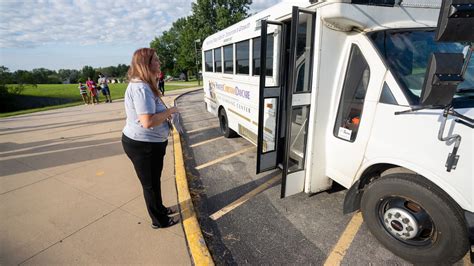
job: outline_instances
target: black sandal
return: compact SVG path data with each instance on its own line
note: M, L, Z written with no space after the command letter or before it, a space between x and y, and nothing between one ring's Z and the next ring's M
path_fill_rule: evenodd
M173 218L169 218L166 224L162 225L159 225L153 224L150 226L154 229L165 228L170 227L178 223L180 221L178 220L174 220Z
M167 215L171 215L176 213L178 212L174 210L170 207L169 207L167 208L166 209L166 213Z

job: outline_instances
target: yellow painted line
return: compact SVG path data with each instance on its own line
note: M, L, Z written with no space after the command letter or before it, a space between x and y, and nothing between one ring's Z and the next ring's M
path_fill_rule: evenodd
M188 134L197 132L213 128L218 128L215 126L207 126L209 127L205 127L201 128L188 131L187 132Z
M97 173L96 171L96 176L102 176L106 173L103 171L98 171Z
M191 147L191 148L199 146L205 144L221 139L225 138L223 136L219 136L221 137L218 137L204 141L188 146Z
M204 239L195 213L188 186L185 169L181 143L179 133L175 130L173 133L174 153L175 161L175 170L177 190L179 204L181 212L182 222L188 244L194 265L214 265L213 261Z
M247 151L256 148L253 146L246 148L231 154L221 157L217 159L195 167L195 169L199 170L204 168L222 161L232 157L238 155Z
M282 177L278 174L258 187L251 191L246 194L240 198L211 215L210 217L212 220L216 220L220 218L224 215L241 205L251 198L260 193L268 188L276 182Z
M199 123L201 123L206 120L210 121L214 121L217 119L214 117L208 117L204 118L201 118L197 120L184 122L181 124L185 125L189 125ZM218 128L217 126L213 126L213 127ZM188 116L186 116L186 119L188 119Z
M473 264L471 263L470 256L470 252L467 252L466 256L463 259L463 265L466 266L472 266Z
M196 116L207 116L205 115L210 116L207 118L215 117L210 113L198 113L196 114L195 112L191 112L194 114L190 115L186 115L186 119L189 119Z
M325 262L324 266L340 265L345 255L347 250L350 246L363 221L362 215L359 211L358 213L354 214L352 218L336 244L328 257Z

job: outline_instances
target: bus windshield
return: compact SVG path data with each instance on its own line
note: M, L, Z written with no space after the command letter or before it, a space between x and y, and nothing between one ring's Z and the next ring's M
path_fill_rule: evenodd
M408 97L411 105L418 105L426 72L431 54L435 52L444 53L466 53L469 47L466 43L452 42L435 42L435 29L408 29L406 30L389 30L379 31L368 34L369 38L373 41L386 63ZM453 102L453 106L459 108L474 107L474 60L470 60L468 67L464 76L464 81L458 85L457 92L454 97Z

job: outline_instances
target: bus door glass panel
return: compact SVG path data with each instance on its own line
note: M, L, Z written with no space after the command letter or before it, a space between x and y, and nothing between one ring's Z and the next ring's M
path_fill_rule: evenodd
M276 121L278 98L274 97L275 98L264 98L264 124L263 147L263 153L275 151L275 143Z
M300 192L304 190L305 167L308 124L311 108L310 108L312 72L312 65L315 23L315 14L313 11L305 10L295 7L293 8L289 66L290 86L287 101L285 151L285 157L283 165L283 170L281 196L283 198Z
M290 142L290 150L288 164L288 172L293 172L298 171L304 169L304 164L306 145L306 135L308 127L309 110L309 106L299 106L292 109L291 123Z
M276 168L279 162L277 160L279 151L278 147L279 131L278 132L279 124L278 115L281 110L279 105L281 94L281 84L280 75L274 75L275 62L281 63L280 48L283 42L281 37L285 31L285 25L279 22L267 21L262 21L261 36L253 39L253 67L252 71L253 75L259 75L260 79L259 94L259 107L258 126L257 149L257 173L259 173Z
M274 46L274 34L268 34L266 40L266 57L265 55L266 61L266 76L271 77L273 74L273 68L274 60L273 62ZM260 54L261 46L261 37L253 38L253 72L252 72L254 76L260 76L261 58Z

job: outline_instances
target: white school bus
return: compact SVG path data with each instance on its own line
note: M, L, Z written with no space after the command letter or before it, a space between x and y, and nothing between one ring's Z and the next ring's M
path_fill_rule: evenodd
M238 134L257 145L257 173L280 167L282 171L281 197L286 197L300 192L315 193L329 189L334 181L349 189L342 209L347 213L360 210L370 231L381 243L395 254L413 263L454 263L463 257L469 249L474 247L474 91L474 64L470 58L474 39L473 0L396 0L327 0L323 1L288 1L277 4L207 38L203 44L203 79L206 109L218 117L222 133L227 137Z

